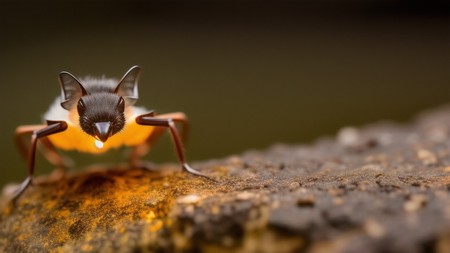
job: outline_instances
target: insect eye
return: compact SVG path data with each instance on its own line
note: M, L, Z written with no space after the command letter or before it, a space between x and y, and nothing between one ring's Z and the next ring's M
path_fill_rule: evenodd
M123 98L121 97L120 97L117 107L118 110L122 112L124 111L125 106L125 102Z
M84 102L80 99L78 102L77 106L78 114L80 115L84 113L85 111L85 106Z

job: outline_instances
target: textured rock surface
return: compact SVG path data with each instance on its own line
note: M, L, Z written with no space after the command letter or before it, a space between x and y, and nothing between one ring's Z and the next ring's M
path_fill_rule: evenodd
M410 124L402 125L387 123L375 124L362 129L343 128L335 138L322 139L311 145L297 146L278 145L264 152L248 152L240 156L194 164L196 168L220 180L217 184L178 171L176 165L157 168L162 172L114 168L96 171L87 171L56 182L46 181L29 189L19 201L15 210L5 206L0 216L0 252L44 252L49 251L74 252L231 252L340 252L450 252L450 107L444 107L424 114Z

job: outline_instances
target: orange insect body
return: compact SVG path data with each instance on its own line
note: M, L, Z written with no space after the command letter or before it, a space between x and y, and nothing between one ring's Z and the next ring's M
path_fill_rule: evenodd
M154 127L140 125L136 123L136 117L146 112L145 108L139 107L128 107L125 111L125 120L127 122L122 130L108 138L106 142L102 143L102 147L96 146L96 139L81 129L79 122L79 117L75 107L69 112L57 106L52 106L48 112L43 117L47 120L58 120L58 115L63 116L66 120L68 126L65 131L54 134L47 137L52 143L54 146L63 150L75 150L81 152L98 154L103 153L113 148L118 148L122 146L137 146L143 143L147 140L154 130ZM54 102L59 104L59 100Z

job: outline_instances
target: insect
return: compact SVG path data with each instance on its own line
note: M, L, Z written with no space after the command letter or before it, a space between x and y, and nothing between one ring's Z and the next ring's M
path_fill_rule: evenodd
M88 77L78 80L74 75L64 71L59 74L59 79L61 87L61 94L50 107L44 115L45 124L20 126L16 129L15 138L19 151L28 162L28 176L22 183L14 195L13 200L17 199L33 181L33 176L35 168L36 150L38 141L42 144L44 155L50 163L54 164L61 175L64 171L65 162L61 155L57 152L57 148L64 150L76 150L81 152L98 154L122 146L133 147L129 159L131 166L141 166L140 158L147 153L149 147L167 128L172 136L178 158L184 171L211 179L193 168L187 163L183 148L183 141L188 125L187 116L181 112L158 115L153 111L148 111L141 107L133 106L138 99L138 82L141 71L140 66L132 66L120 80ZM23 137L31 133L31 144L27 143ZM179 134L176 123L182 125L182 130Z

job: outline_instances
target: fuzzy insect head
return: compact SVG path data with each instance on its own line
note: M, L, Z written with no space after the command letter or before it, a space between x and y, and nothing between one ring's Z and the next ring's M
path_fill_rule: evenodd
M71 111L75 108L79 116L79 123L82 130L96 139L95 145L99 148L103 146L99 142L104 143L112 136L122 130L126 123L124 112L127 106L132 106L138 98L138 93L137 84L141 69L137 66L133 66L118 83L111 79L102 78L98 79L92 78L88 78L80 80L68 72L61 72L59 77L61 86L61 96L62 100L61 105L64 109Z

